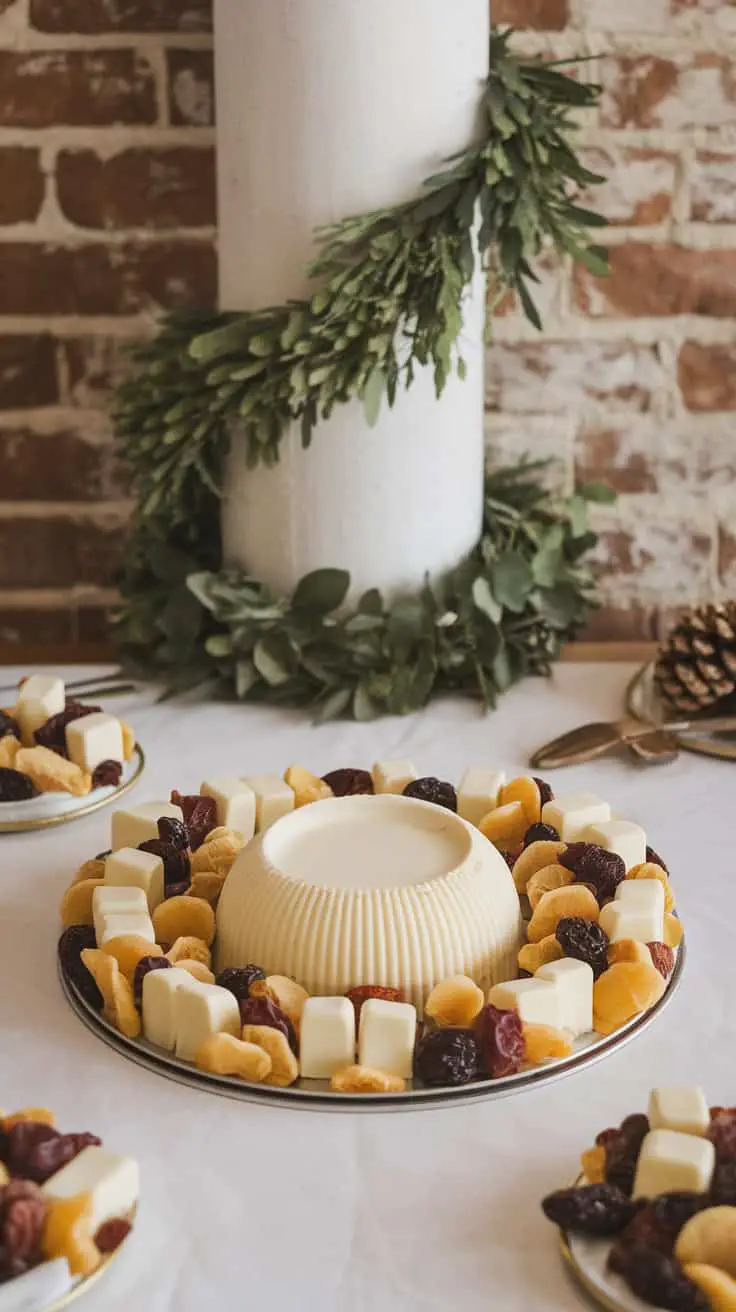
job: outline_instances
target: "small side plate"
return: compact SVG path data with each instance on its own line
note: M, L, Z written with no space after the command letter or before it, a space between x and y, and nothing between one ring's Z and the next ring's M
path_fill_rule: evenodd
M560 1230L560 1245L563 1258L577 1281L594 1300L597 1304L608 1312L656 1312L651 1303L646 1303L631 1291L622 1277L608 1270L607 1263L612 1241L604 1239L595 1239L579 1235L572 1235ZM588 1183L583 1175L574 1184L581 1185Z
M141 746L136 744L132 759L125 764L121 783L115 787L98 787L85 797L74 797L64 793L47 792L25 801L0 803L0 833L15 833L39 830L70 822L85 816L115 801L133 788L140 778L145 766L145 756Z
M654 664L650 663L637 672L627 688L626 699L626 710L638 720L658 723L672 717L671 708L665 708L658 695L653 678ZM694 753L730 760L736 760L736 733L732 732L715 733L711 732L700 735L693 733L685 735L673 735L681 748Z

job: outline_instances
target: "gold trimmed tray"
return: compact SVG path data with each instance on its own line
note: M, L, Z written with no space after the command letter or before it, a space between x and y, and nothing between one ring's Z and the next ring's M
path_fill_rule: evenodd
M650 662L638 671L628 685L626 696L626 711L638 720L659 722L672 717L672 710L664 707L657 693L653 678L654 662ZM674 735L679 747L692 753L730 760L736 760L736 731L698 734Z
M125 764L122 781L115 787L104 787L95 789L85 797L77 798L65 794L49 792L23 802L0 802L0 834L36 831L71 822L84 817L116 801L136 785L145 767L145 755L142 747L137 742L132 759Z

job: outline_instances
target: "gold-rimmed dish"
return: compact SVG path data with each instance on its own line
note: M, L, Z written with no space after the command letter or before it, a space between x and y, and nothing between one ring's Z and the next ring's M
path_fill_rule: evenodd
M142 747L137 742L131 760L125 763L121 782L116 786L100 787L83 797L72 797L67 794L48 792L22 802L0 802L0 834L33 832L72 822L116 802L137 784L145 767L145 755Z
M672 718L672 710L664 705L657 691L654 681L654 662L650 662L639 670L630 681L626 693L626 711L638 721L658 724ZM710 728L700 734L697 730L697 716L691 722L693 727L685 734L673 734L680 749L694 753L729 760L736 760L736 730L719 731ZM713 722L714 714L712 710L708 712L709 723Z

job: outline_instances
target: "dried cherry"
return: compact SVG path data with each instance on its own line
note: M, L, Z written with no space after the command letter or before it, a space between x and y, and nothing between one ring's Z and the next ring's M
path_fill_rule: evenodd
M626 869L623 859L615 853L608 851L593 843L577 842L568 845L564 852L557 857L558 862L574 873L576 882L590 884L600 904L614 897L617 887L625 879Z
M198 795L182 795L177 790L173 790L170 797L171 804L181 807L183 818L189 834L189 844L192 851L196 851L203 843L210 832L217 827L217 805L215 799Z
M674 953L672 948L662 942L649 942L647 946L651 956L653 965L666 980L671 974L674 967Z
M715 1107L710 1109L711 1120L708 1132L708 1136L714 1145L718 1162L728 1161L736 1158L736 1108Z
M179 883L169 884L165 886L165 899L187 895L191 886L191 882L187 880Z
M34 740L37 745L46 747L64 757L68 756L66 745L66 728L68 724L77 719L83 718L88 715L100 712L102 708L98 706L89 706L68 699L64 711L50 717L34 734Z
M33 1264L39 1260L42 1235L48 1204L37 1185L27 1180L12 1180L0 1194L0 1251L16 1261Z
M428 1031L418 1042L415 1052L414 1067L415 1075L427 1086L460 1086L478 1077L480 1070L480 1057L476 1036L471 1030L447 1027Z
M285 1036L294 1054L298 1055L298 1046L296 1033L293 1024L289 1018L273 1000L265 996L251 996L239 1000L240 1016L242 1025L254 1025L270 1027L281 1031Z
M632 1193L639 1154L643 1140L649 1132L650 1124L647 1116L643 1114L634 1114L624 1119L619 1128L606 1144L606 1181L617 1186L628 1197Z
M116 1250L128 1235L132 1228L131 1223L123 1218L114 1218L105 1222L97 1231L94 1237L94 1242L101 1254L108 1254Z
M550 801L554 799L554 793L552 787L547 781L537 777L533 777L534 781L539 789L540 799L540 806L544 806Z
M226 968L217 975L215 981L217 985L230 991L237 1000L241 1002L251 997L251 988L253 984L264 982L266 978L265 973L260 967L253 965L247 965L243 967Z
M736 1207L736 1158L717 1163L712 1180L710 1194L710 1204L714 1206L722 1205Z
M625 1250L623 1275L632 1291L640 1298L662 1309L667 1309L671 1312L709 1312L710 1302L694 1283L685 1276L679 1264L674 1258L641 1244L636 1244Z
M400 990L383 986L361 985L348 990L345 996L351 1001L355 1010L356 1026L359 1022L361 1010L364 1002L372 998L393 1002L403 1002L403 996Z
M642 1244L668 1255L673 1253L676 1239L683 1226L708 1203L706 1195L690 1192L678 1192L659 1196L640 1208L621 1235L620 1242L624 1245Z
M173 967L172 963L165 957L146 956L140 959L136 966L133 981L134 998L136 1006L140 1009L142 1005L142 993L144 977L152 971Z
M519 1070L525 1058L525 1045L522 1023L517 1013L511 1010L501 1010L488 1003L481 1011L476 1021L476 1030L478 1045L482 1066L486 1073L494 1079L513 1074Z
M72 926L65 929L60 936L57 949L60 965L65 977L71 982L89 1006L98 1012L103 1009L104 1001L101 993L91 974L81 959L81 953L85 948L96 948L96 938L94 928L90 926Z
M122 763L112 760L107 760L100 763L93 772L92 777L92 787L117 787L122 779L123 769Z
M608 968L608 957L609 937L597 923L589 922L581 917L562 917L557 925L555 935L566 956L590 964L596 979Z
M451 783L432 777L422 777L410 782L404 789L404 796L432 803L457 813L457 795L454 787Z
M4 711L0 711L0 738L10 735L14 736L20 739L20 731L16 722L13 718Z
M523 846L525 848L538 841L559 841L560 835L556 828L550 825L539 822L530 826L527 830L524 837Z
M594 1237L608 1237L619 1234L635 1215L635 1205L616 1187L608 1183L599 1183L558 1190L546 1197L541 1204L546 1217L563 1229Z
M366 770L355 768L342 768L330 772L322 777L324 782L331 788L335 797L373 794L375 790L371 774Z
M61 1134L52 1127L33 1122L21 1122L11 1127L8 1136L8 1152L7 1163L10 1174L42 1184L81 1152L85 1147L100 1146L101 1141L97 1136L87 1133Z
M187 827L185 823L177 818L163 816L156 821L160 840L184 852L188 850L190 841Z
M651 846L647 845L646 850L646 862L655 864L661 867L669 877L670 873L669 868L655 850Z
M187 851L183 851L174 845L159 838L147 840L138 845L139 850L151 853L161 858L164 868L165 896L172 896L171 886L184 884L187 889L191 882L191 862Z
M26 800L38 796L38 790L29 777L14 769L3 766L0 770L0 802L14 802Z

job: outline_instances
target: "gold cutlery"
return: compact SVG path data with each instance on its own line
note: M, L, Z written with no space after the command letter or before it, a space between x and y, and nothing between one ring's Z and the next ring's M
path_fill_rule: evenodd
M531 758L531 765L536 768L547 769L591 761L622 745L633 747L642 758L651 753L657 758L668 747L672 749L674 737L671 744L653 741L647 746L647 740L653 740L655 735L673 735L703 732L724 732L736 730L736 716L722 716L691 720L682 719L663 723L643 723L625 719L612 722L594 722L583 725L558 737L536 751Z

